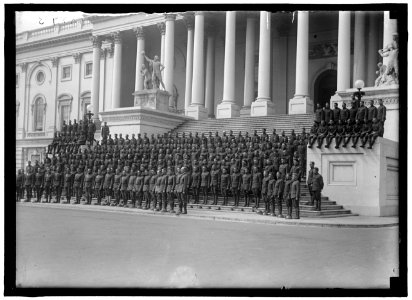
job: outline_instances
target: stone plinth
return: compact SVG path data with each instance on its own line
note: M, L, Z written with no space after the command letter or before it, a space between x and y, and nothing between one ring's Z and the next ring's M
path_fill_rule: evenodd
M251 105L251 109L250 116L254 116L252 117L259 116L265 116L274 115L275 111L274 103L269 100L255 100Z
M200 105L192 104L186 110L186 116L189 117L193 118L197 120L206 119L208 118L208 109Z
M363 148L359 147L359 142L356 148L351 148L352 142L348 143L346 148L335 149L335 141L333 141L329 148L325 148L324 143L320 149L315 146L307 149L307 170L309 170L309 162L314 161L316 166L323 177L324 183L324 187L322 195L327 197L355 213L368 216L393 216L398 215L398 205L399 197L398 174L399 166L398 143L384 138L378 138L372 149Z
M312 100L308 97L296 97L294 98L289 100L289 114L306 114L313 113L314 111L314 105Z
M163 91L158 89L152 89L150 90L137 91L133 93L134 97L134 107L144 109L154 109L160 111L168 112L169 108L169 99L170 95L167 91Z
M384 136L382 137L395 141L399 141L399 85L394 85L389 87L367 87L361 90L366 94L361 99L365 101L365 106L369 107L368 101L373 100L376 107L378 107L378 99L382 99L384 104L387 108L385 125L384 128ZM345 91L338 92L333 96L331 97L330 106L333 107L336 102L341 109L342 103L346 103L348 110L351 106L352 98L352 94L358 90L356 89L349 89Z
M119 108L100 112L102 122L106 122L110 129L111 135L123 133L122 134L124 138L127 133L131 139L131 134L146 133L150 136L152 134L162 134L170 131L190 118L178 114L150 109L144 109L136 107L129 107L127 108Z
M226 118L230 118L239 117L240 115L240 107L233 103L223 102L217 105L217 107L216 112L217 110L216 117L217 119Z
M250 117L251 111L251 107L249 106L243 106L240 110L240 117Z

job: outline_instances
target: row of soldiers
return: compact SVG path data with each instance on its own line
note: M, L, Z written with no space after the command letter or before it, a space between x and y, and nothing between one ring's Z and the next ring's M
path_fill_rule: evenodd
M73 124L70 119L68 125L64 120L60 132L55 132L52 142L48 147L47 154L53 154L62 151L73 152L77 152L77 151L81 145L86 145L87 141L90 146L95 140L94 137L96 130L96 125L91 118L89 121L86 117L78 123L75 118Z
M134 180L141 175L146 178L155 174L172 172L176 177L182 168L190 175L191 181L189 188L195 202L199 202L199 196L202 192L204 203L207 203L210 191L213 196L213 203L217 204L218 194L222 195L226 205L229 193L234 198L236 207L239 203L240 195L243 195L244 205L249 206L252 196L257 207L259 199L263 199L265 194L262 190L262 180L272 174L273 178L294 182L304 174L303 168L306 155L306 141L307 135L304 129L299 136L293 132L287 137L284 132L279 136L275 129L270 137L264 129L259 136L256 131L250 137L247 132L244 138L241 134L234 136L232 130L228 135L224 132L222 138L216 133L214 138L210 132L208 138L204 135L174 136L170 134L149 139L144 135L140 142L133 143L121 142L120 138L112 145L94 145L92 152L85 149L76 153L68 153L67 149L47 159L38 168L42 174L46 169L57 177L51 186L67 188L66 196L71 195L75 185L75 178L83 174L84 178L93 176L97 181L98 191L101 181L109 174L119 178L129 176L126 185L126 179L105 196L115 198L110 202L122 205L131 198L137 200L139 193L134 197L129 192L127 198L125 192L132 191L135 184L129 184L129 180ZM99 203L103 196L90 186L96 186L96 181L92 183L81 183L81 189L77 183L76 202L81 195L90 200L94 190ZM30 179L24 179L24 185L44 187L40 179L41 175L36 173L30 185ZM153 195L149 193L145 198L147 204L152 201ZM61 194L58 187L55 193L59 202ZM224 178L230 178L230 183L226 183ZM204 179L199 181L197 174ZM291 172L297 168L300 172ZM87 194L87 185L91 190ZM269 213L269 206L264 211ZM302 152L294 151L295 147ZM124 193L120 193L122 185ZM293 177L293 173L300 174ZM222 182L223 177L223 190L221 186ZM100 190L106 191L105 187Z
M374 107L372 99L368 108L364 107L364 101L360 101L360 105L358 109L353 101L351 107L348 111L344 102L340 110L335 102L335 109L330 110L327 102L325 108L320 108L319 103L315 113L315 121L310 130L308 141L308 147L311 148L316 141L317 143L317 148L321 148L324 140L326 141L325 148L328 148L335 138L335 148L337 149L341 146L346 147L349 142L352 141L352 147L355 148L359 140L361 141L360 147L365 147L368 142L369 144L368 148L371 149L377 138L383 136L384 132L384 123L386 119L386 108L383 104L382 99L378 99L379 107Z

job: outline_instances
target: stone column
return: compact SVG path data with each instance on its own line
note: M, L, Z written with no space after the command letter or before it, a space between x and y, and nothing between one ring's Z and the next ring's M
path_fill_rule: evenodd
M365 13L358 10L355 14L354 42L354 50L353 73L353 87L355 82L360 79L366 81L365 74L366 55L365 50L365 19L366 21Z
M254 100L254 77L255 55L254 53L255 49L255 18L251 16L247 17L246 35L245 58L245 65L244 88L244 99L243 106L240 112L240 116L250 116L250 109L251 105Z
M236 104L235 95L235 66L236 32L236 11L227 11L226 14L225 51L223 92L223 96L222 103L217 106L217 114L216 118L225 118L240 117L240 107Z
M101 42L101 38L98 36L94 36L91 38L93 45L93 61L92 78L91 101L92 107L93 119L95 120L99 119L98 113L99 111L99 96L100 74L100 56Z
M121 87L121 77L122 49L122 41L121 37L120 32L117 32L113 34L114 42L114 56L113 73L112 96L112 108L118 108L120 107Z
M134 30L137 40L136 61L135 82L135 91L140 91L144 89L144 79L142 75L141 74L141 70L142 66L144 63L144 57L142 54L145 48L144 30L143 27L138 27L134 29Z
M25 119L29 117L29 115L26 111L28 106L28 101L26 101L26 95L27 79L26 81L28 64L29 63L25 62L20 64L21 72L19 76L19 90L18 99L15 99L19 101L17 116L18 114L17 119L16 138L20 139L24 138L25 130Z
M271 41L271 12L261 11L260 14L260 25L259 48L259 56L258 79L258 96L255 102L252 103L251 108L251 116L265 116L274 114L274 106L271 101L270 94L270 75L271 53L271 49L270 45Z
M170 94L169 99L169 107L173 109L175 105L173 102L173 88L174 80L173 82L174 72L174 46L175 24L176 14L165 14L165 44L164 48L165 53L164 64L165 67L164 72L164 82L166 90Z
M214 30L211 25L207 30L207 44L206 67L206 72L205 95L205 106L207 109L209 118L214 118L214 110L215 106L214 103L215 95L214 91L215 87L215 46L215 41Z
M377 76L375 72L377 71L377 64L380 60L378 57L378 51L379 47L378 42L378 33L377 26L378 28L377 15L375 12L370 12L368 19L369 19L368 38L368 43L367 66L367 71L365 83L366 87L373 87Z
M157 24L157 26L161 34L161 47L160 60L163 65L164 65L165 59L165 34L166 30L165 23L163 22L161 22ZM165 71L163 69L162 74L162 79Z
M340 11L339 14L338 44L337 70L337 91L344 91L350 88L350 55L351 39L350 35L351 21L351 11Z
M185 112L187 115L187 110L191 103L192 89L192 85L193 63L193 40L194 36L193 27L193 15L191 14L187 14L184 16L184 20L187 30L187 46L186 69L186 73L185 96Z
M300 114L313 113L313 101L309 98L308 81L308 69L309 59L308 54L309 22L309 11L298 11L297 30L297 40L296 63L296 80L295 93L294 98L289 101L289 114Z
M383 47L381 48L384 48L393 41L393 34L398 32L397 31L397 19L390 19L390 12L385 10L384 15L384 24L383 29L384 27L383 38ZM388 58L389 57L384 57L383 60L383 64L387 66Z
M191 104L187 110L187 116L192 117L196 119L203 119L207 118L207 111L205 107L204 88L204 12L200 11L195 11L195 21L194 44L193 67L192 90Z

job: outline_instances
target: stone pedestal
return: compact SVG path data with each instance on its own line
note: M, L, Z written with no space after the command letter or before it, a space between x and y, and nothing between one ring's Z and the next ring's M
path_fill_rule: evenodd
M314 113L314 105L312 100L308 97L296 97L294 98L289 100L289 114L309 114Z
M240 107L237 105L233 103L227 102L223 102L217 105L217 107L216 112L217 110L216 117L217 119L226 118L230 118L239 117L240 115Z
M200 105L193 104L189 106L186 111L186 116L189 117L193 118L197 120L206 119L208 118L208 110L204 106Z
M170 95L167 91L163 91L158 89L152 89L150 90L137 91L133 93L134 97L134 107L144 109L153 109L161 111L168 112L169 110L169 99Z
M384 126L384 136L382 137L395 141L399 141L399 86L397 85L386 87L367 87L361 90L366 93L361 99L365 101L365 106L369 107L368 101L373 100L376 107L378 106L378 99L382 99L384 104L387 108L385 125ZM342 103L346 103L348 110L351 106L352 98L352 94L358 90L356 89L347 89L346 91L338 92L333 96L332 95L331 100L330 107L333 107L336 102L341 109Z
M335 149L335 142L334 140L328 149L323 146L319 149L316 147L307 148L307 170L309 170L309 164L312 160L323 177L324 185L322 195L327 197L355 213L362 215L373 216L391 216L398 215L399 187L398 183L399 169L399 154L398 143L384 138L378 138L374 144L372 149L362 148L358 145L355 149L351 147L351 142L344 148Z
M251 111L250 116L254 116L252 117L259 116L265 116L274 115L275 111L274 104L269 100L255 100L251 105Z
M146 133L150 136L152 134L162 134L172 130L190 118L183 115L152 109L151 108L147 109L135 107L130 107L126 108L121 108L109 110L100 113L102 122L106 122L110 129L111 136L122 133L124 137L127 133L131 138L131 134ZM167 100L164 104L168 105Z
M240 110L240 117L250 117L251 111L251 106L243 106Z

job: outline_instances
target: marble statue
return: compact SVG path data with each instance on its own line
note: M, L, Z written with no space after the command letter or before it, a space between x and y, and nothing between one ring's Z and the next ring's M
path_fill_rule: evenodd
M153 59L153 60L149 58L146 56L144 51L141 51L142 54L152 67L153 72L152 73L152 79L153 89L159 89L159 82L162 86L164 91L165 89L166 91L164 84L162 80L162 76L161 71L165 68L163 64L159 61L159 58L156 54Z

